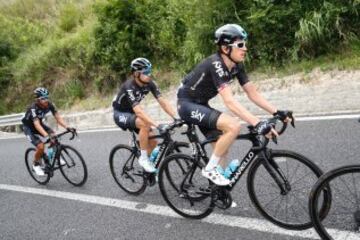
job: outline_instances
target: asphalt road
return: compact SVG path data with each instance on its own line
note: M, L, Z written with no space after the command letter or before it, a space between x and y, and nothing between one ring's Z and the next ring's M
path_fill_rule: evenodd
M112 147L119 143L128 143L130 134L120 131L80 132L80 139L71 142L64 141L78 149L82 153L88 168L88 180L84 186L77 188L67 183L60 173L56 172L54 176L46 186L42 186L33 181L29 175L24 164L24 152L30 145L25 138L0 139L0 239L275 239L279 240L288 239L313 239L317 234L306 231L309 236L300 232L295 233L284 231L267 222L256 210L250 202L246 188L246 181L242 178L233 191L233 199L238 203L237 207L226 210L215 210L215 214L201 221L184 219L173 213L162 198L157 185L147 189L142 195L134 197L126 194L115 183L109 171L108 157ZM295 129L289 128L287 132L279 138L278 146L272 143L271 147L296 151L310 158L324 171L343 165L360 163L360 125L356 119L329 120L299 121ZM235 157L245 152L250 145L237 142L231 151L230 158ZM241 221L248 218L254 220L256 224L242 225ZM154 206L161 206L160 210L151 211ZM134 203L136 207L131 207L129 203Z

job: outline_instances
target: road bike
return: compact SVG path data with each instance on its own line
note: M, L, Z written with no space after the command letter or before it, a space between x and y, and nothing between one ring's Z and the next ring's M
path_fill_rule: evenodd
M51 177L53 177L56 170L60 170L61 173L67 181L71 184L75 186L82 186L86 182L87 178L87 168L84 160L82 156L74 147L60 143L61 137L71 132L70 140L73 140L77 135L76 131L71 131L67 130L54 136L45 143L52 146L49 147L53 148L53 153L50 159L45 151L41 159L41 165L45 173L45 176L38 176L34 171L32 167L34 155L36 150L35 148L28 148L25 153L25 161L26 167L30 175L34 180L40 184L44 185L48 183ZM59 163L61 158L62 165Z
M138 162L138 158L140 157L140 144L134 131L131 131L132 137L130 145L122 144L117 145L111 150L109 160L111 174L118 186L126 192L133 195L138 195L144 192L147 186L154 186L156 182L157 173L151 173L145 172ZM159 152L154 162L155 167L158 168L161 161L164 157L174 152L182 152L189 148L189 144L185 142L173 141L171 135L174 134L174 129L181 127L184 123L183 121L177 121L168 125L162 126L162 131L157 135L150 136L149 139L161 139L162 141L158 144Z
M253 127L249 126L249 133L239 135L236 139L250 141L253 145L244 157L236 171L230 177L230 185L223 187L215 185L201 175L201 170L208 161L205 149L206 144L214 142L218 139L211 139L200 142L193 125L186 132L191 143L193 151L192 155L180 154L173 154L167 157L162 163L159 170L159 183L160 191L167 204L176 212L185 218L200 219L206 217L213 211L215 207L222 209L228 209L232 203L231 192L248 167L247 187L251 201L262 216L278 226L288 229L301 230L312 227L312 223L308 213L308 198L311 188L323 172L317 165L303 155L287 150L273 150L267 147L269 139L257 133ZM321 202L319 213L321 218L328 213L327 204L331 199L331 193L325 188L321 193ZM278 117L267 120L275 127L279 121ZM285 122L279 133L283 133L287 126ZM293 128L295 126L291 111L288 116L292 119ZM272 139L277 142L276 138Z

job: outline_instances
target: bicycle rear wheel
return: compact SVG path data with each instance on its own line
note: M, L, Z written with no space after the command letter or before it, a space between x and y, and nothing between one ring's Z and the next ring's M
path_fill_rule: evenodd
M177 213L186 218L199 219L206 217L213 211L214 205L212 201L209 182L206 178L202 177L200 164L190 156L183 154L172 154L164 159L159 169L159 176L158 174L160 191L164 199L171 208Z
M346 240L355 239L360 239L360 165L352 165L338 168L330 171L322 176L314 186L311 191L309 205L310 215L316 230L322 239L342 239ZM319 200L324 188L326 188L330 186L332 197L332 201L330 210L326 217L323 220L319 215Z
M281 150L272 150L268 156L270 165L266 164L265 160L259 157L250 168L247 180L248 189L251 200L260 213L267 219L278 226L288 229L295 230L303 230L313 226L308 213L308 197L312 187L322 174L321 169L311 161L305 157L294 152ZM321 193L321 215L324 216L326 215L331 198L330 192L325 189ZM280 180L280 183L286 191L282 192L278 184L275 179ZM271 176L270 172L275 173L275 176ZM281 170L276 172L276 168ZM283 179L286 179L287 185Z
M60 149L60 153L57 157L56 161L57 161L60 168L60 170L65 179L71 184L75 186L81 186L86 182L87 178L87 168L82 156L76 149L70 146L66 145L62 145ZM65 164L61 166L60 167L60 157L65 163Z
M44 185L48 183L50 179L50 175L47 173L45 173L45 176L38 176L34 171L32 167L33 163L34 155L36 150L34 149L36 148L28 148L25 153L25 164L28 171L31 177L38 183ZM45 165L44 162L43 158L41 158L41 165L43 166Z
M137 154L134 149L126 145L121 144L114 147L111 152L109 158L110 170L113 177L118 186L126 192L133 195L138 195L142 193L146 188L146 183L143 174L143 168L139 165L138 160Z

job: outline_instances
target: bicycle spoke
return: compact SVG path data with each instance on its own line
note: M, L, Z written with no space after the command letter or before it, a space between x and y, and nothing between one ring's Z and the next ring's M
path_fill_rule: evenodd
M344 197L350 202L354 205L357 204L355 203L349 198L347 196L342 190L339 189L341 188L336 187L338 186L333 185L329 188L331 188L339 192L342 197Z
M344 180L341 175L339 178L341 181L342 183L343 181L343 183L348 191L349 191L349 193L355 197L356 198L357 198L356 194L352 192L348 185Z
M280 195L278 195L278 196L272 199L267 203L264 205L265 208L274 201L280 197L282 196Z
M309 176L310 175L314 173L310 172L308 173L294 181L295 182L288 182L292 185L294 185L298 182L305 179L305 177Z
M276 210L274 214L275 217L277 217L277 214L280 209L281 203L283 202L283 198L281 198L281 199L277 205Z
M297 201L299 205L304 211L306 214L308 211L307 205L305 208L304 206L300 199L298 197L294 196L293 196L295 201Z
M296 174L295 173L297 172L300 165L298 163L294 171L290 176L289 182L292 182L292 180Z

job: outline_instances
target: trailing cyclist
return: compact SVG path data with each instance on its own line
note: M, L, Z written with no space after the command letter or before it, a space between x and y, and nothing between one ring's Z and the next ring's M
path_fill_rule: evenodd
M159 89L151 77L152 66L149 60L145 58L136 58L131 63L131 72L132 70L131 78L124 82L120 89L118 94L114 98L112 103L114 120L117 125L124 130L134 131L139 134L139 140L141 151L141 155L139 159L139 164L148 172L155 172L156 168L150 160L148 156L157 145L157 141L154 139L149 140L152 125L153 126L159 128L159 124L148 115L139 104L150 91L154 97L155 97L163 110L170 116L175 119L176 113L175 109L170 104L167 100L162 97Z
M54 132L50 127L43 123L43 119L48 112L51 112L59 125L65 128L70 131L77 131L73 128L69 128L60 115L51 101L49 101L49 93L47 89L42 87L37 87L34 91L35 102L30 105L25 113L24 117L22 118L23 128L24 132L28 139L36 148L35 154L32 167L36 174L40 176L44 176L45 174L42 168L40 160L44 152L44 143L51 139ZM60 164L64 164L63 159L60 159Z
M215 31L215 41L218 46L218 52L208 57L195 67L190 73L186 75L181 84L177 94L178 98L178 112L180 117L185 121L199 126L200 129L206 138L215 137L219 137L216 142L209 162L202 171L202 175L218 185L226 186L231 182L221 174L222 170L226 164L225 158L227 151L238 135L240 131L240 123L236 116L253 126L260 133L270 137L278 134L267 121L262 121L247 110L235 99L231 89L230 84L233 80L236 77L250 100L263 109L271 114L279 115L283 121L290 121L287 117L287 111L280 111L272 105L258 92L256 88L249 80L244 68L243 62L247 51L246 45L247 35L246 31L240 26L236 24L226 24ZM208 101L219 94L225 105L236 117L221 112L209 106Z

